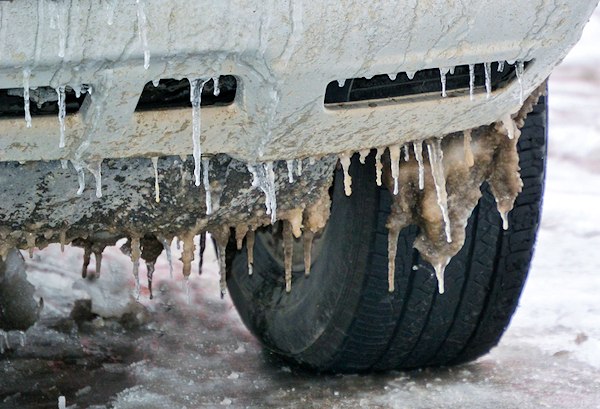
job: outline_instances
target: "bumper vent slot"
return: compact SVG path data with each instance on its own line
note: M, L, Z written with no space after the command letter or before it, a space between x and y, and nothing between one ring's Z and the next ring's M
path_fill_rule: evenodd
M326 86L325 105L371 100L408 97L415 98L429 98L436 94L441 97L442 86L440 70L436 68L423 70L416 72L411 80L406 72L399 73L393 81L387 74L374 76L370 79L362 78L347 79L341 88L337 81L333 81ZM446 89L448 97L468 95L470 87L470 72L469 65L456 66L453 73L446 73ZM503 88L517 78L516 67L507 63L491 63L491 79L492 91ZM474 88L476 92L485 88L485 72L484 63L474 65ZM525 70L530 62L524 62Z
M58 95L56 90L51 87L39 87L30 89L30 112L32 117L51 115L57 115L59 110L58 103ZM12 118L23 117L24 111L23 88L13 88L11 89L0 89L0 118ZM83 84L78 95L71 86L66 86L65 92L66 114L72 114L78 112L86 96L86 93L90 86Z
M173 79L161 79L156 86L151 82L146 84L139 100L136 111L143 111L174 108L191 107L190 96L190 84L188 79L177 80ZM219 76L218 85L218 94L215 96L215 86L214 79L209 80L203 87L201 105L206 106L216 105L219 106L230 105L234 101L237 89L237 82L235 77L230 75Z

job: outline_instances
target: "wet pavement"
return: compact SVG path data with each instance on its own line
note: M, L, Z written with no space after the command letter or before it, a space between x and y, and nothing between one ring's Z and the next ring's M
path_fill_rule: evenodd
M133 284L130 261L115 248L105 252L103 276L96 280L80 279L81 249L69 248L63 255L57 245L35 253L28 262L29 277L46 303L41 321L28 331L22 346L18 332L9 333L9 346L0 357L0 408L58 408L58 396L65 396L68 408L159 408L236 407L357 408L600 408L600 260L596 249L600 248L600 105L600 53L596 44L600 34L600 15L597 11L579 46L555 73L550 85L551 127L548 175L542 226L531 273L514 320L497 349L473 363L454 368L368 375L318 375L294 368L263 351L241 322L229 299L220 300L216 262L211 255L201 277L195 270L187 287L179 275L181 263L175 262L175 278L170 279L167 260L161 255L155 272L156 298L150 302L147 291L142 292L139 305L132 297ZM103 300L106 314L124 315L121 319L86 319L86 308L79 308L75 317L69 317L77 299Z

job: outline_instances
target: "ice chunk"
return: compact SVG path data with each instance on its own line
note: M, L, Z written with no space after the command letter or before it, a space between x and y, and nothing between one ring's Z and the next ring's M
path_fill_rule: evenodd
M193 146L194 168L195 185L200 187L201 181L201 157L202 153L201 142L201 103L202 91L206 81L201 79L190 79L190 101L192 105L192 134Z
M376 155L376 161L375 165L376 169L376 182L377 186L381 186L382 184L382 171L383 167L381 159L385 151L385 148L377 148Z
M516 70L516 74L519 86L519 103L523 105L524 99L523 76L524 72L524 62L522 61L517 61L515 66Z
M469 129L463 132L463 143L464 157L465 163L469 168L473 166L474 164L474 158L471 145L472 137L472 131L473 130Z
M213 82L213 94L215 97L220 95L219 78L218 76L212 78Z
M153 168L154 179L155 201L156 203L160 203L160 188L159 183L158 162L158 157L152 157L151 160Z
M30 83L31 69L27 66L23 71L23 88L24 110L24 114L27 128L32 128L32 120L30 110Z
M491 79L491 63L484 63L485 78L486 98L490 98L492 90Z
M59 148L65 148L65 127L66 107L66 103L65 86L59 86L56 90L58 97L58 108L59 106L58 118L60 130Z
M286 160L286 164L288 173L288 181L289 183L293 183L294 181L294 160Z
M475 65L473 64L469 64L469 90L470 100L472 101L474 98L475 75Z
M291 292L292 280L293 249L294 240L292 232L292 227L290 221L283 221L283 231L282 233L283 237L284 259L285 281L285 290L287 293Z
M89 171L91 172L95 179L96 185L96 189L95 193L97 198L101 198L102 196L102 178L101 171L102 159L91 163L87 166Z
M144 0L136 0L137 6L138 33L144 52L144 68L148 70L150 63L150 53L148 41L148 30L147 17L145 13L145 7Z
M206 214L211 215L213 211L212 205L212 201L211 188L209 180L209 172L210 158L202 158L203 176L203 184L205 191L205 196Z
M344 176L344 191L346 196L350 196L352 193L352 189L351 187L352 183L352 178L349 173L349 170L351 162L350 160L351 154L347 153L342 153L339 157L340 162L343 170Z
M416 160L418 164L418 171L419 173L418 178L419 189L422 190L424 189L424 167L422 151L422 142L414 142L413 147L415 155Z
M391 171L391 175L394 181L394 185L393 194L397 196L399 189L399 172L400 150L400 145L389 146L390 161Z
M441 139L436 138L426 142L431 170L437 194L437 201L441 211L444 222L445 228L446 239L448 243L452 243L451 230L448 208L448 198L446 188L445 172L443 162L443 152L441 146Z
M277 207L276 198L276 193L275 178L273 166L273 162L267 162L256 166L252 165L247 165L249 170L253 176L252 186L260 188L265 195L266 214L271 215L271 223L275 223L276 219L276 211Z

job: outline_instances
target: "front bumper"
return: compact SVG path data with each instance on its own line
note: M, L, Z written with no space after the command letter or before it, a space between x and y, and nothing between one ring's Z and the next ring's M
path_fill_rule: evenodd
M29 161L69 159L77 155L82 159L121 158L143 156L189 155L192 151L191 110L186 108L137 112L135 108L145 83L161 78L209 78L226 74L234 75L239 85L233 105L202 108L202 145L205 154L223 153L250 162L308 157L378 147L438 136L488 123L518 109L520 86L516 81L486 98L485 92L476 92L473 101L466 97L384 100L372 105L366 102L326 108L323 102L327 84L333 80L497 61L532 61L522 79L525 96L542 83L577 40L597 1L541 0L526 2L465 0L458 5L444 1L403 0L366 3L347 0L334 2L228 0L217 2L192 2L181 0L141 0L146 18L145 25L135 1L87 0L58 2L43 0L21 0L17 2L2 2L0 89L23 87L23 69L31 69L30 87L91 84L95 92L88 96L79 113L66 116L66 148L59 148L59 126L55 116L34 117L31 129L21 117L0 120L0 161ZM144 69L144 50L150 54L149 67Z

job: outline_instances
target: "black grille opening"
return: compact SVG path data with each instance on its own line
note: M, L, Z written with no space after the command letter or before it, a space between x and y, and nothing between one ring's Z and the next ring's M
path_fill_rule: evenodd
M188 79L177 80L175 79L162 79L158 82L150 82L146 84L139 100L136 110L139 111L187 107L191 107L190 96L190 84ZM230 75L219 76L218 83L218 95L215 95L215 81L212 79L205 83L202 92L201 106L207 106L215 105L219 106L233 104L237 90L237 81L235 77Z
M57 115L59 110L58 103L58 94L55 88L49 87L38 87L29 89L30 95L30 112L32 117L38 116ZM0 118L12 118L23 117L24 113L24 109L23 88L14 88L10 89L0 89ZM71 114L76 113L80 108L86 96L85 92L91 87L84 84L77 93L71 86L65 86L65 99L66 113Z
M442 88L440 70L436 68L423 70L416 72L413 78L409 78L406 72L399 73L395 79L391 80L388 75L377 75L370 79L362 78L348 79L341 88L336 80L328 84L325 96L325 104L332 104L413 96L425 96L430 97L432 93L437 93L441 97ZM448 97L467 95L470 88L469 84L470 80L469 65L456 66L453 73L446 73L446 89ZM516 79L516 66L505 63L491 63L491 78L492 92L504 87ZM484 63L474 64L474 80L475 90L485 89L485 72ZM525 62L524 66L526 70L530 62Z

